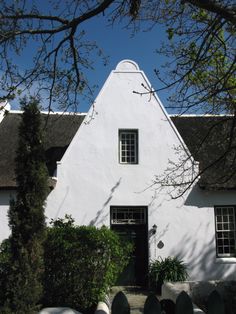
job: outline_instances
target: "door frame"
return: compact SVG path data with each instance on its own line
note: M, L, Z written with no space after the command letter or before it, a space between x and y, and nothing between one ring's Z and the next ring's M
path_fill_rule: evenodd
M148 280L147 278L149 266L149 248L148 227L148 206L130 206L132 205L127 206L123 206L119 205L120 206L116 206L112 205L114 206L110 206L110 228L114 230L115 232L115 226L126 227L126 228L130 226L131 227L135 225L137 226L140 225L144 226L144 235L143 233L144 239L144 256L143 260L145 271L144 277L147 279L144 282L144 286L148 286ZM143 213L139 219L138 215L136 215L137 220L136 223L134 218L133 216L129 223L128 219L129 220L128 218L124 219L124 223L118 221L118 222L114 223L113 220L113 211L116 209L132 210L131 211L137 210L136 213L140 212L139 211Z

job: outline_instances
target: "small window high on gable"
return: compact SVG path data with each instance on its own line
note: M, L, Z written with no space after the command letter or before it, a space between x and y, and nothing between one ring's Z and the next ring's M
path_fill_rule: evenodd
M122 129L120 130L119 131L119 162L122 164L138 164L138 130L128 129Z

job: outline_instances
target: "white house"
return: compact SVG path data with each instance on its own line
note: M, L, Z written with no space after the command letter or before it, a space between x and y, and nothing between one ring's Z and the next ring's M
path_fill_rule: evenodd
M46 217L51 218L63 217L70 213L78 224L99 226L106 225L135 242L134 256L128 272L123 279L123 284L144 284L148 268L148 261L161 257L177 256L187 264L190 278L194 280L236 279L236 227L235 222L236 200L236 181L231 163L229 171L227 157L218 158L224 149L226 132L233 117L192 116L170 117L155 94L139 94L152 88L149 81L134 61L124 60L112 71L87 115L51 115L47 127L47 141L46 145L49 172L52 177L56 177L46 204ZM1 222L0 239L7 237L9 233L7 225L7 211L9 204L9 196L14 195L16 188L14 176L14 154L17 136L17 126L21 117L19 113L10 112L0 123L0 216ZM169 179L175 182L179 180L190 181L193 173L200 169L200 177L182 197L173 198L173 186L165 186L160 189L160 184L153 184L161 178L163 184L171 167L180 165ZM232 170L232 175L226 180L225 174ZM184 165L179 164L186 158ZM211 164L215 157L216 162Z

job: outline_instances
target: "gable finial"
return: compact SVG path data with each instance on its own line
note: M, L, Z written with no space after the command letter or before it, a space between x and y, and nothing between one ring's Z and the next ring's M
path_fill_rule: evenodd
M123 60L118 63L116 67L116 71L121 71L128 72L139 71L139 67L138 64L131 60L125 59L127 60Z

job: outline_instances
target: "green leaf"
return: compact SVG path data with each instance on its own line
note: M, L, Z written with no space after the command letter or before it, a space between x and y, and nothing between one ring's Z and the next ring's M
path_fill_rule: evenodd
M168 28L166 31L168 35L168 39L171 40L173 38L174 34L174 28Z

